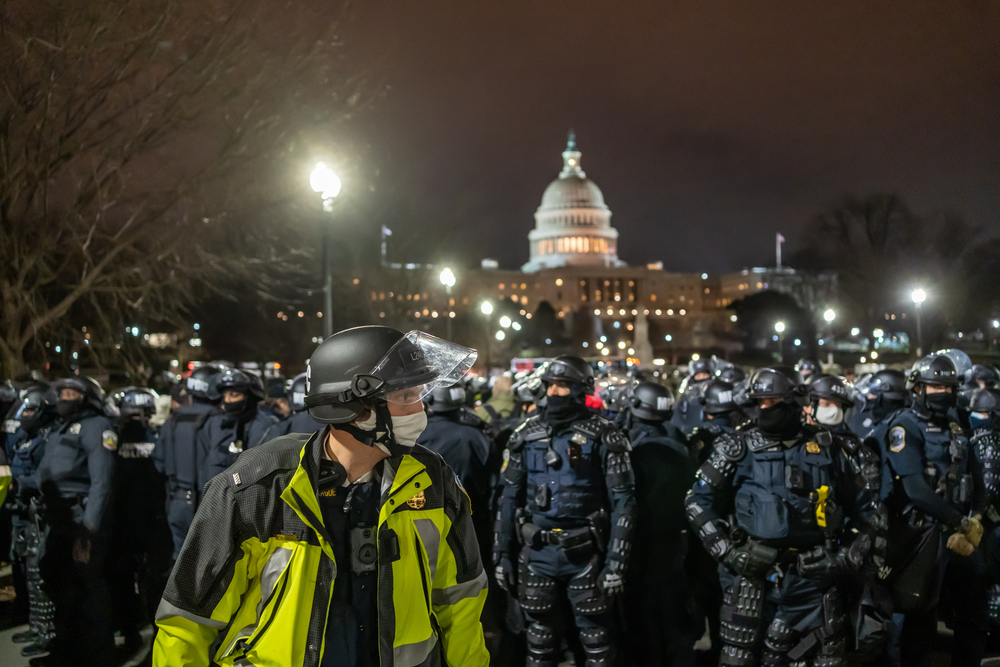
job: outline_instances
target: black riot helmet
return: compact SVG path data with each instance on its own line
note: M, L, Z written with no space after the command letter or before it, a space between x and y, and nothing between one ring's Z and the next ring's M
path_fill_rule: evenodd
M104 413L106 396L104 391L96 380L84 375L79 375L60 379L55 381L52 386L58 397L63 389L72 389L81 393L84 397L84 401L100 413Z
M21 401L20 410L29 409L40 410L45 411L54 410L59 397L48 383L35 383L20 392L20 397Z
M731 383L720 379L710 381L705 385L701 399L706 414L721 414L740 409L740 407L736 400L735 386Z
M815 360L807 358L802 358L795 364L794 369L799 375L803 382L807 381L812 376L820 374L822 372L820 364Z
M133 386L115 391L112 395L112 399L122 417L141 416L148 419L155 413L156 407L155 403L158 396L155 391L147 388Z
M917 362L909 374L907 380L907 387L911 389L919 384L930 385L937 385L949 387L959 387L961 380L956 368L955 362L948 356L936 353L927 356Z
M570 355L560 355L552 360L546 367L540 378L544 384L558 381L573 384L581 384L586 391L591 391L594 387L595 380L593 370L589 363L581 358Z
M869 380L865 389L867 395L875 396L877 398L881 396L891 400L901 400L905 399L907 394L906 381L906 376L900 371L892 369L884 369L875 373Z
M518 378L512 385L511 390L516 400L522 403L534 403L540 407L545 404L546 394L546 388L541 378L549 362L545 362L542 366L529 373L525 372L523 376Z
M298 413L306 408L305 402L307 381L307 373L301 373L293 378L288 389L288 395L290 408L293 413Z
M225 368L216 379L215 385L220 398L228 390L242 392L248 399L259 401L264 398L264 386L261 378L253 374L237 369Z
M734 385L746 379L746 374L744 370L738 366L730 365L717 372L717 379Z
M218 402L221 396L216 385L218 377L221 373L221 369L215 366L207 365L195 369L186 380L186 386L189 393L197 400L211 402Z
M698 375L703 373L712 376L714 371L712 359L699 358L688 363L688 376L693 380Z
M312 417L322 423L327 423L347 432L366 444L395 443L391 430L391 416L388 410L388 403L411 404L420 401L436 387L454 385L470 370L477 356L476 351L415 330L405 334L393 328L373 325L344 330L326 339L314 352L309 362L305 403ZM352 425L354 421L372 410L378 420L374 431L364 431ZM378 432L386 434L376 440Z
M805 396L800 387L800 379L796 371L789 367L779 365L759 369L752 374L747 385L747 399L753 401L768 398L778 398L787 402L796 401L803 405Z
M819 398L836 402L846 408L852 407L855 403L850 387L839 377L828 374L819 374L808 384L808 397L811 402L818 402Z
M995 387L1000 381L1000 375L995 368L979 364L974 364L964 375L964 383L972 388L987 387Z
M638 384L635 388L630 399L629 409L633 416L638 418L656 422L661 422L671 419L675 398L669 388L657 383L646 381Z
M461 382L449 387L436 387L425 397L424 402L435 412L442 412L461 409L466 406L466 399L467 391L461 386Z
M977 389L971 397L970 408L970 412L987 413L997 413L1000 409L1000 390L990 387Z
M956 373L961 381L967 373L974 367L968 354L961 350L956 348L947 348L935 352L934 355L943 356L949 358L954 364Z

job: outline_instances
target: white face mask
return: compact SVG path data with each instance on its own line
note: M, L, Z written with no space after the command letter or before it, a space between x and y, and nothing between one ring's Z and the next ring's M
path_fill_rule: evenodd
M816 421L821 424L831 426L839 425L844 419L844 410L839 406L830 406L826 407L820 406L816 410Z
M417 439L427 426L427 416L424 410L410 415L400 416L392 416L392 427L395 440L398 444L404 447L414 447ZM373 410L366 420L356 422L357 426L363 430L370 431L376 429L377 419ZM381 444L380 448L385 449Z

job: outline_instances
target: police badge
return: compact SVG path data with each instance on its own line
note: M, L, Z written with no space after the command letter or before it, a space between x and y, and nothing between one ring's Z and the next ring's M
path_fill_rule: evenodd
M415 495L405 502L411 508L417 510L422 509L426 503L424 491L421 491Z
M102 445L107 449L111 451L116 451L118 444L118 436L114 431L106 430L102 434ZM80 426L77 424L73 426Z

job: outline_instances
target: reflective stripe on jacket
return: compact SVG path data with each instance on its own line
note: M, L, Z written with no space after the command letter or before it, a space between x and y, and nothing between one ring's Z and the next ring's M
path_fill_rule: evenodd
M289 665L318 666L322 659L325 628L337 568L318 502L316 485L324 430L310 436L293 433L242 453L237 463L209 483L156 615L159 628L153 653L155 666L180 665ZM378 572L379 654L381 667L406 667L443 665L484 666L490 664L480 621L487 586L472 525L468 499L447 464L437 455L417 445L408 455L390 457L384 463L378 532L379 558Z

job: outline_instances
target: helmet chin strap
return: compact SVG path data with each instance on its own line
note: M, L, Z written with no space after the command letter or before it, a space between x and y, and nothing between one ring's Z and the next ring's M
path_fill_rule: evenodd
M386 401L377 401L372 409L376 417L375 429L369 430L360 429L355 423L331 424L333 428L346 432L360 442L371 447L380 444L386 447L392 456L399 456L407 453L409 449L396 442L392 429L392 419Z

